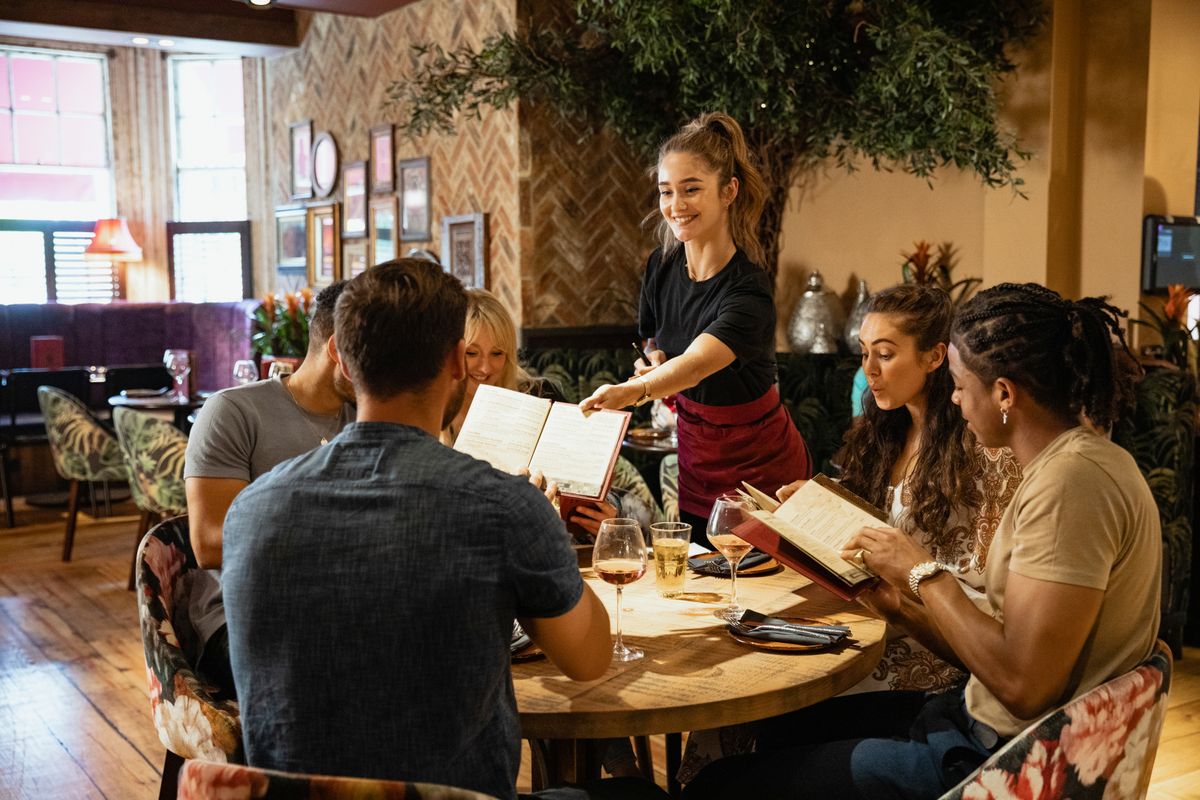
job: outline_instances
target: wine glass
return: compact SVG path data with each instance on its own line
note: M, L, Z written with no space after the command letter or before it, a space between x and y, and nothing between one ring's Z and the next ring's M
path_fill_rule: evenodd
M593 570L605 582L615 585L617 590L616 611L616 637L613 649L613 659L619 661L630 661L642 658L645 654L641 649L628 647L623 642L621 624L622 587L641 578L646 571L647 557L644 537L640 525L636 520L628 518L613 518L601 522L593 550Z
M290 362L276 360L271 362L268 373L268 378L283 377L290 375L294 372L294 365Z
M731 572L731 596L729 605L715 612L716 616L727 621L739 621L744 610L738 603L736 577L738 565L744 556L752 549L752 545L734 534L732 530L747 520L750 509L748 503L738 495L724 495L717 498L710 514L707 530L708 541L729 561Z
M233 377L236 384L242 385L254 382L258 379L258 370L253 360L246 359L236 361L233 367Z
M189 399L186 387L186 379L191 369L190 356L187 350L181 349L167 349L164 353L163 362L167 371L172 377L175 384L174 391L175 399L180 402L185 402Z

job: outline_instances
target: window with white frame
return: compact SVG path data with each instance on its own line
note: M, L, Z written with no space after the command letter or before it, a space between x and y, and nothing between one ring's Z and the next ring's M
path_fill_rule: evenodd
M170 89L172 116L172 148L175 183L175 222L167 225L172 298L197 302L241 299L248 293L250 236L247 218L243 82L242 63L239 57L174 56L170 60Z

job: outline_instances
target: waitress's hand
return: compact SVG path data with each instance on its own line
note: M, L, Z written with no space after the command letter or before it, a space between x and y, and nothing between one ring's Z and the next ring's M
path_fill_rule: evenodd
M667 361L667 356L664 351L657 349L646 351L646 356L650 362L648 365L643 359L639 359L634 363L635 370L634 374L640 376L650 372Z
M579 403L579 409L585 413L602 409L619 409L633 405L642 398L645 388L642 381L632 380L617 384L606 384L598 387L592 395Z
M786 501L800 489L807 481L805 480L798 480L781 487L777 492L777 497L781 503Z
M904 592L908 589L908 575L912 568L920 563L933 560L931 554L911 538L907 533L892 527L863 527L847 541L841 554L844 559L853 563L860 563L855 559L862 550L862 563L888 583Z

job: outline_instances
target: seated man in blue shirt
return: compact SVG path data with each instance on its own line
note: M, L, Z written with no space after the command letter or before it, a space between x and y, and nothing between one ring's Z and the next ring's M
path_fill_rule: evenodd
M279 770L420 781L456 786L513 799L520 756L518 720L509 666L509 645L515 617L556 666L576 681L602 676L612 655L607 611L582 580L563 524L541 493L528 482L439 444L446 407L462 394L466 297L460 282L424 260L402 259L372 268L350 282L336 306L334 346L358 396L357 420L327 445L285 462L238 493L224 523L223 577L231 654L249 764Z

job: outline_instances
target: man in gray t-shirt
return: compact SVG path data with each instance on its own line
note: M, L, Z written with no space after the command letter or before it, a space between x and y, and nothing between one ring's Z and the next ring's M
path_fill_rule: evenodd
M222 390L207 400L189 437L185 466L191 544L201 567L207 568L193 578L188 613L200 643L196 667L208 678L232 693L220 576L224 517L234 498L245 487L278 464L326 443L354 419L353 387L342 374L329 340L333 332L333 310L345 284L340 282L321 291L314 299L309 329L310 339L305 360L293 375Z

